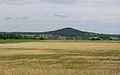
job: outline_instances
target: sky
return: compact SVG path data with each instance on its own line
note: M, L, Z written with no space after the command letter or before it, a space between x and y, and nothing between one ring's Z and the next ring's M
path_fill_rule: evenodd
M119 34L120 34L120 0L0 0L0 32L41 32L48 31L69 27L75 28L83 31L87 31L100 33Z

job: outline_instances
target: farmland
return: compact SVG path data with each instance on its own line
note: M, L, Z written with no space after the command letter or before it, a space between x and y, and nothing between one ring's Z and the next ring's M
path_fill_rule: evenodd
M44 41L36 40L31 40L33 41L27 40L28 41L24 40L22 41L20 40L0 40L1 41L0 48L0 75L120 75L120 41L77 41L73 41L67 40L69 41L65 41L57 40L59 41L53 40ZM10 44L11 41L15 41L11 43Z

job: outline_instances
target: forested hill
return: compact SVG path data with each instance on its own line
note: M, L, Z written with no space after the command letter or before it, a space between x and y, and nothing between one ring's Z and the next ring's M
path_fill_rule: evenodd
M41 33L44 34L57 36L64 36L70 39L120 39L120 35L116 35L112 34L114 35L108 34L101 34L90 32L81 31L73 28L63 28L63 29L53 31L45 32Z
M10 33L6 32L0 32L0 39L54 39L52 40L56 39L55 40L59 39L68 40L66 39L71 40L69 39L74 40L84 40L82 39L86 40L90 39L88 40L119 40L120 39L120 35L115 35L105 34L101 34L89 32L86 32L71 28L62 28L64 29L54 30L56 31L42 32L8 32Z

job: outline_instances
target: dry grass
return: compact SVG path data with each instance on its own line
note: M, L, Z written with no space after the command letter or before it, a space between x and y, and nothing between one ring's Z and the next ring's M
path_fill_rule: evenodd
M58 42L34 42L11 44L0 44L0 75L120 75L120 43L106 42L81 42L62 42L56 41Z
M65 42L67 43L63 42L33 42L35 43L31 42L29 43L28 41L28 43L24 43L14 44L2 44L1 43L0 48L30 48L45 49L60 49L75 50L113 50L114 49L115 50L120 49L120 43L96 43L98 42L94 43L87 42L89 43L84 43L70 42Z

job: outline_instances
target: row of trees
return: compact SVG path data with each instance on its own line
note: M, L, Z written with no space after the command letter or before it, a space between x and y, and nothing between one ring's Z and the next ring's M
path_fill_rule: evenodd
M0 33L0 39L39 39L44 40L44 38L38 37L35 35L28 35L26 34L22 35L24 34L12 33Z
M112 37L105 35L101 35L91 36L85 35L87 36L80 36L82 37L78 36L77 37L75 36L69 36L55 35L44 34L32 33L0 33L0 39L38 39L42 40L47 39L53 39L51 40L55 39L68 40L83 40L81 39L86 40L110 40L119 39L117 38Z

